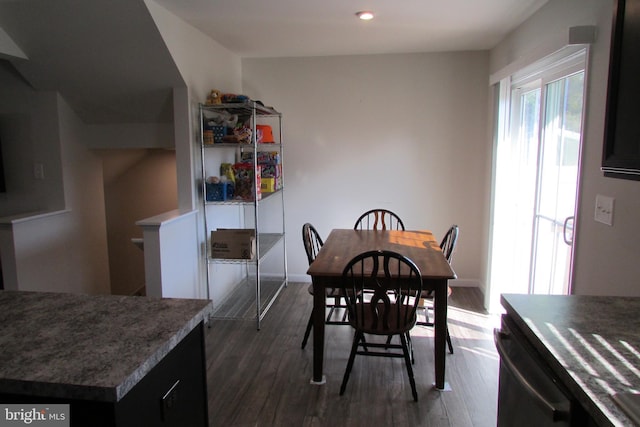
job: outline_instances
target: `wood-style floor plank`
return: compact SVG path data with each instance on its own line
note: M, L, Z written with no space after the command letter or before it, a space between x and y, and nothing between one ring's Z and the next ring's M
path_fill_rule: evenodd
M206 335L207 371L210 426L440 426L496 426L498 370L498 357L493 344L492 331L498 324L497 316L489 316L482 311L482 295L477 288L455 288L449 300L449 327L455 354L447 354L446 379L452 390L442 392L434 389L433 350L433 329L419 325L411 331L416 359L414 369L419 401L413 401L403 359L358 356L344 395L338 395L349 353L353 333L349 326L326 325L325 366L326 386L311 385L312 369L312 339L303 351L300 346L312 306L312 297L306 292L307 284L293 283L284 289L263 321L261 330L257 332L255 321L211 319Z

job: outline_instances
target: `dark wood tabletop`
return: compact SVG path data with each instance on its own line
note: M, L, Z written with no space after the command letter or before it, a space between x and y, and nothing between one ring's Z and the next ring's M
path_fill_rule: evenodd
M412 260L421 271L426 288L430 279L452 279L456 278L455 274L450 265L445 259L435 238L430 231L373 230L334 229L327 238L324 245L307 272L315 279L340 277L347 262L360 253L370 250L390 250L403 254Z
M372 230L333 229L307 272L312 278L314 289L314 325L313 330L314 362L312 383L323 384L324 338L325 287L340 287L340 280L335 280L340 277L346 264L356 255L371 250L390 250L405 255L413 261L421 272L424 289L433 289L435 296L434 300L435 318L434 351L435 385L438 389L445 389L445 353L448 280L457 277L445 258L434 236L430 231Z

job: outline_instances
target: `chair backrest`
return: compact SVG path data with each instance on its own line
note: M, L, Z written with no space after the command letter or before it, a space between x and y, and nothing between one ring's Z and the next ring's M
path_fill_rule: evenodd
M359 217L354 226L354 230L405 230L405 227L401 219L392 211L384 209L373 209L364 213Z
M320 249L324 243L322 239L317 231L313 225L309 223L305 223L302 228L302 236L304 247L307 255L309 266L314 261Z
M457 241L459 233L459 227L454 224L449 228L441 242L440 247L445 257L449 263L451 263L453 254Z
M347 303L352 324L357 329L370 333L384 335L409 330L414 326L416 319L416 310L419 303L422 286L422 278L419 268L408 258L398 253L390 251L375 250L362 253L350 260L344 269L342 276L346 287Z

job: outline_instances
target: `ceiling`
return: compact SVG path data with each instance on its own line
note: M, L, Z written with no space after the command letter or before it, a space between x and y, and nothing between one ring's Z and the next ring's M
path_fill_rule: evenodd
M172 119L172 88L182 86L184 82L143 1L121 0L0 0L0 29L25 53L26 59L11 58L12 65L29 85L40 91L55 90L61 93L85 123L109 123L168 122Z
M240 57L286 57L480 50L490 49L549 0L185 0L0 0L0 66L7 68L8 60L24 81L38 91L55 90L61 93L85 123L127 123L172 122L172 89L185 84L145 3L154 1L210 36L220 44ZM366 22L357 19L354 13L365 8L378 14L374 20Z
M490 49L549 0L324 0L318 1L300 0L153 0L210 36L224 47L242 57L272 57L340 55L482 50ZM360 21L354 14L362 10L371 10L377 14L373 21Z

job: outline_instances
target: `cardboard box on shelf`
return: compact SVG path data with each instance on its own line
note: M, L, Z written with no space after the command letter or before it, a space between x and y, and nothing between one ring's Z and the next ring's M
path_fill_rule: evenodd
M218 229L211 231L211 257L225 259L254 259L256 251L256 238L254 229Z

